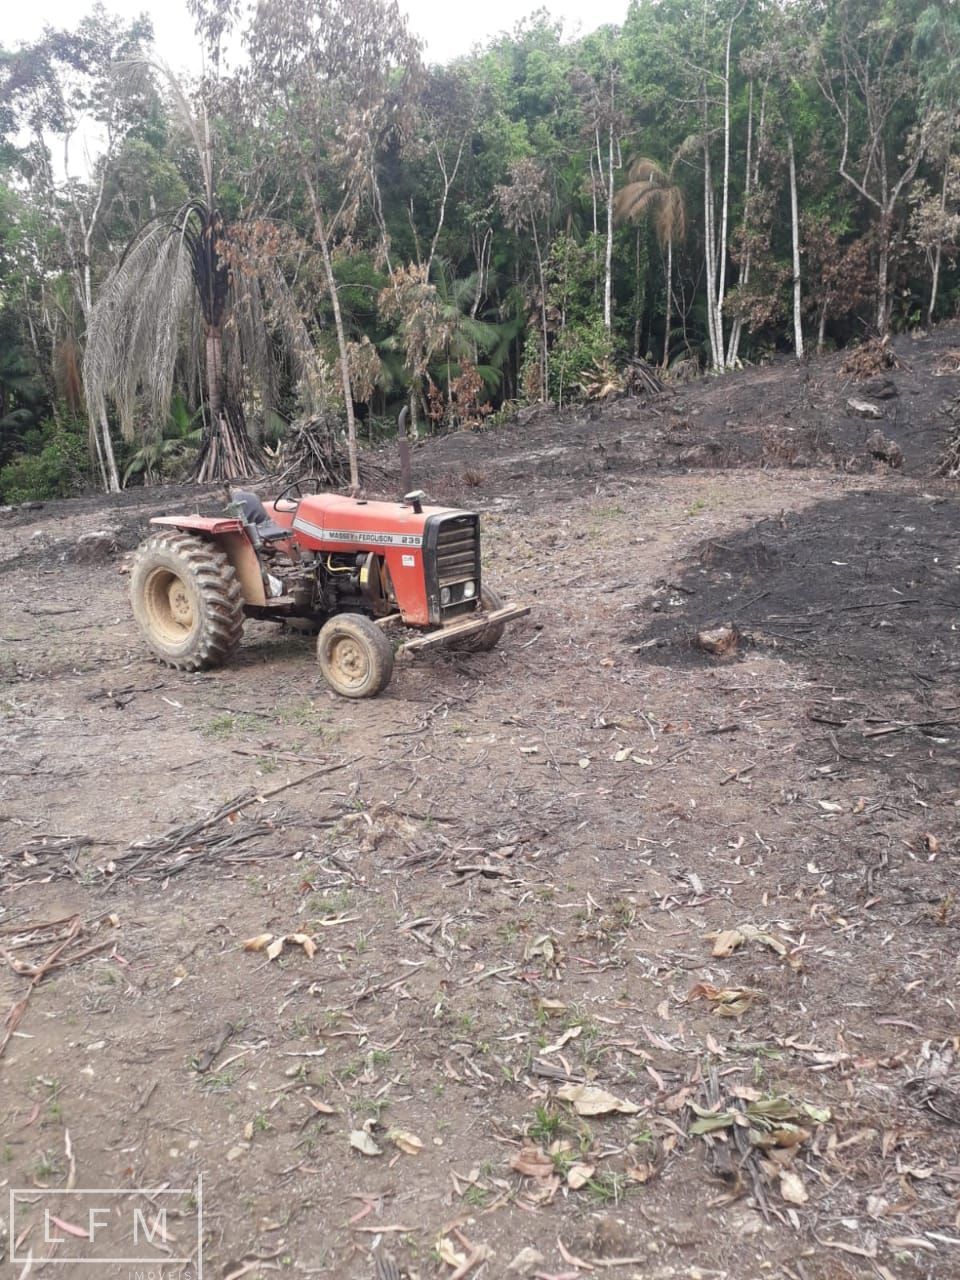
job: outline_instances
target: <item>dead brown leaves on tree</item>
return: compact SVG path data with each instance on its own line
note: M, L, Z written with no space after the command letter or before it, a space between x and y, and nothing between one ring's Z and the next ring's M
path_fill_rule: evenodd
M841 374L858 381L867 379L885 370L903 367L891 346L889 336L882 338L873 338L850 350L844 359L840 367Z

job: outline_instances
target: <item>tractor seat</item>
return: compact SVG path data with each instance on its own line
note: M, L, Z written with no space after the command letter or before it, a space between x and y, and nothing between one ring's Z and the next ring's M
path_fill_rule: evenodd
M241 517L248 526L252 526L261 541L270 542L289 538L290 530L279 525L270 518L260 499L252 492L237 489L231 492L232 504L240 508Z

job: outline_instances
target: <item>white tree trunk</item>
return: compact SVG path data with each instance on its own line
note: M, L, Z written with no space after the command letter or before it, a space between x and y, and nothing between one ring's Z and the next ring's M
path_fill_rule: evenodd
M729 200L731 127L730 112L730 75L732 32L735 21L739 14L739 10L728 26L725 53L724 94L724 159L718 272L716 286L716 330L721 369L725 366L725 349L723 325L723 312L726 284L726 270Z
M360 487L359 480L356 428L346 339L339 302L338 289L332 263L322 212L309 174L304 171L303 176L313 211L315 235L320 247L324 268L324 273L330 297L338 346L339 360L344 399L347 430L347 449L351 491L358 492Z
M535 216L531 214L531 224L536 253L541 301L541 359L542 377L541 400L546 402L549 398L549 385L548 381L549 371L547 306L546 291L543 262L536 225Z
M877 333L882 337L886 335L888 323L889 260L889 234L886 217L882 215L881 220L880 248L879 253L877 299Z
M931 292L928 310L928 324L933 325L937 299L942 257L943 241L941 235L934 248L931 284ZM941 223L944 219L947 203L948 179L950 163L949 153L944 164L944 171L941 192L940 205Z
M723 354L719 347L716 324L717 317L715 306L715 261L716 245L715 240L712 177L710 155L709 134L706 118L706 108L704 104L704 219L705 223L704 242L708 330L711 349L712 366L717 370L723 368Z
M667 279L665 317L665 328L662 369L667 370L669 366L670 342L672 311L672 237L669 237L667 243L667 269L666 273Z
M612 120L608 127L608 141L607 186L606 194L607 206L604 301L604 324L609 333L612 327L612 268L614 205L614 150L613 125Z
M797 185L794 141L792 132L787 132L788 148L791 207L793 278L793 313L795 354L798 359L802 359L804 354L802 324L801 269L799 239L799 225Z
M751 246L748 239L749 225L749 202L751 194L751 163L752 151L754 86L752 78L749 83L746 151L744 201L743 230L745 245L743 267L740 276L741 291L748 284L751 270ZM742 331L742 299L741 306L734 320L728 345L726 362L728 367L735 367L739 357L739 348Z
M121 485L113 448L108 418L105 410L101 410L99 421L99 432L95 430L94 434L98 436L97 445L98 454L102 453L103 457L101 465L105 467L106 473L105 478L106 486L109 492L119 493L121 489Z

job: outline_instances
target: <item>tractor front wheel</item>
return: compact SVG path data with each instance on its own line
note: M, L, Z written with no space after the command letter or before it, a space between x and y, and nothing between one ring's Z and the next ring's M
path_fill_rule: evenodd
M222 665L239 645L243 624L243 600L239 581L225 554L217 546L194 535L174 530L153 535L137 550L131 572L131 593L134 616L151 649L167 664L183 671L196 671Z
M489 625L479 632L452 642L450 647L461 651L474 652L487 652L494 649L504 634L506 624L502 622ZM503 605L503 601L497 592L484 584L481 589L481 606L484 612L488 613L501 609Z
M317 651L318 661L324 678L334 691L345 697L360 698L377 696L389 683L392 675L394 658L393 648L381 628L364 615L344 613L334 617L324 624L318 638Z

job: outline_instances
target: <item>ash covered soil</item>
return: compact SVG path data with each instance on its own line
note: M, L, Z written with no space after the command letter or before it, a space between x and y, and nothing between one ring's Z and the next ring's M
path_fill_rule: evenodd
M945 1277L960 1271L960 1029L956 1007L960 929L960 512L957 485L934 478L949 403L960 391L960 331L948 328L896 347L901 365L857 384L834 358L757 369L594 410L529 412L507 427L425 442L415 453L415 477L432 498L482 511L486 577L506 596L534 606L493 653L407 656L380 699L350 704L324 688L308 638L250 622L238 658L224 671L184 676L155 663L138 637L128 608L126 558L156 513L217 507L212 491L156 489L19 510L0 519L0 1011L11 1034L0 1062L0 1188L186 1188L202 1173L204 1275L374 1277L629 1276L726 1280ZM86 1275L75 1234L51 1247L27 1208L10 1250L36 1275ZM725 623L741 634L735 656L714 658L694 647L696 632ZM295 936L274 959L242 944L261 935ZM194 1258L192 1202L182 1201L178 1247ZM875 430L902 450L902 468L876 457ZM853 416L849 397L875 398L882 420Z

